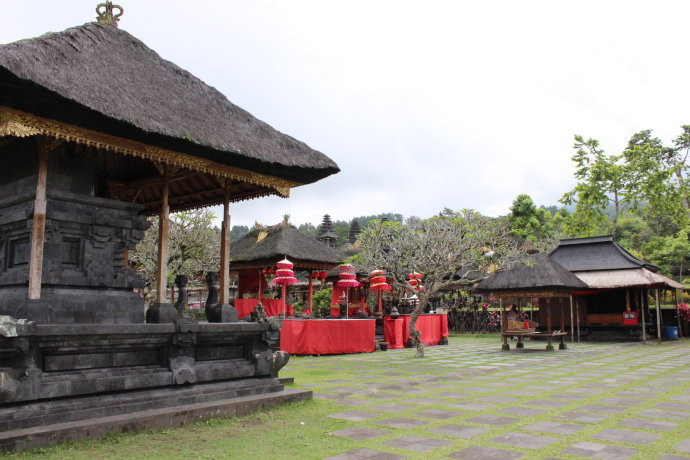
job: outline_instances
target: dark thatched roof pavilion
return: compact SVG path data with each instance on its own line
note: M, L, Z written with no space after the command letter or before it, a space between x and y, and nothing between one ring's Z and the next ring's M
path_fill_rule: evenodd
M306 235L287 222L272 226L255 228L232 245L231 266L233 270L252 268L274 267L279 260L286 256L299 269L310 269L327 270L339 265L344 257L341 253L320 241Z
M552 332L552 311L551 298L570 297L570 316L573 316L572 292L579 289L586 289L587 285L548 256L537 252L531 254L528 263L517 263L512 269L496 273L481 282L478 289L484 291L489 291L494 296L499 298L501 302L502 318L502 332L505 333L508 320L505 314L503 300L505 298L517 298L519 308L520 298L544 298L546 302L546 333L550 336ZM560 329L561 333L565 330L563 306L561 302ZM503 350L509 349L505 335L503 333ZM550 337L546 350L553 350ZM571 338L574 337L574 328L571 320ZM565 344L562 340L559 348L565 348Z
M40 215L57 200L59 194L77 192L116 207L125 203L138 215L160 215L157 285L162 286L167 280L166 266L170 212L222 204L224 209L221 243L221 302L225 305L228 295L228 282L230 203L268 195L289 196L291 188L317 181L340 170L334 161L303 143L274 129L233 104L221 93L171 62L165 60L132 35L118 28L122 7L107 2L99 5L97 22L0 46L0 168L5 174L0 180L0 209L4 200L14 200L19 186L39 178L35 192L30 191ZM40 299L43 224L38 218L31 247L30 300ZM158 303L167 304L163 288L158 290Z
M496 295L531 297L538 297L545 296L550 293L561 295L577 289L587 289L586 284L547 255L539 253L531 254L529 263L518 263L512 269L495 273L480 283L478 289L484 291L489 291Z
M227 179L230 183L230 202L273 194L288 196L291 187L314 182L340 170L335 162L302 142L279 132L232 103L221 93L171 62L165 60L139 40L127 32L108 24L88 23L67 30L0 46L0 137L42 135L76 143L79 150L90 151L98 148L103 158L101 187L109 197L142 204L151 214L158 211L160 199L160 174L154 163L162 163L176 168L170 183L169 205L172 211L222 203Z

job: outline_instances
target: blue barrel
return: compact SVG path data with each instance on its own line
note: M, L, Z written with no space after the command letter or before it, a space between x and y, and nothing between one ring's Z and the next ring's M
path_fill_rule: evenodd
M663 329L663 337L669 339L676 340L679 338L678 333L678 328L674 326L664 326Z

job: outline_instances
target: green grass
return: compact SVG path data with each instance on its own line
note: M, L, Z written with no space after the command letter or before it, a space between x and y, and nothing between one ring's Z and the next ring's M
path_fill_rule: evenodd
M485 393L470 394L464 401L473 401L486 396L510 396L518 398L515 402L503 403L480 413L502 415L500 408L525 404L537 399L555 399L564 390L618 378L621 372L609 365L593 366L598 362L623 363L631 366L626 372L644 371L648 366L669 363L668 368L649 378L618 381L616 386L597 394L586 394L584 399L572 401L564 407L550 408L543 414L524 418L512 425L485 425L467 421L479 413L469 412L444 420L425 418L430 423L420 428L404 430L384 427L376 422L389 417L415 417L422 407L411 405L409 410L401 413L382 413L379 417L356 423L327 417L328 414L355 409L367 410L367 406L346 407L331 401L318 399L296 403L242 417L213 419L180 429L113 435L99 441L78 442L7 455L11 458L81 459L108 458L242 458L316 459L363 447L401 454L413 459L442 458L472 444L525 452L528 459L577 458L561 454L562 450L578 442L587 441L639 449L638 459L655 459L664 453L675 453L672 448L681 440L690 438L690 416L669 431L639 430L659 434L659 439L650 445L631 445L593 439L592 435L606 428L617 428L622 419L637 417L640 412L679 394L690 394L690 380L661 384L651 393L638 393L645 396L643 401L597 424L581 424L585 428L572 435L544 435L557 437L558 441L538 451L504 446L491 440L507 432L533 433L523 427L544 420L557 421L554 416L600 400L625 390L638 391L646 380L672 379L678 369L687 369L688 360L677 360L690 351L690 342L685 340L655 344L572 344L567 352L547 353L535 350L522 353L498 351L500 339L495 335L451 336L451 347L427 348L427 358L415 359L413 350L356 355L313 357L293 357L281 375L295 377L295 388L307 383L324 385L322 389L347 386L366 388L367 382L396 383L410 376L438 377L437 382L420 385L426 391L411 396L432 398L439 392L475 390L493 383L506 381L504 374L516 369L553 372L559 375L541 379L541 383L559 379L536 396L518 396L513 393L535 383L516 380ZM426 453L417 453L386 446L385 441L413 434L448 440L454 444ZM426 429L451 423L482 427L489 431L470 440L428 433ZM328 434L333 431L353 426L361 426L389 430L389 434L364 441L354 441ZM473 358L482 363L518 364L512 367L499 367L474 377L462 378L463 370L471 368ZM352 396L374 406L390 402L405 404L406 393L390 391L400 395L400 399L391 401L371 398L366 395ZM598 373L580 381L569 381L597 369ZM457 349L457 361L467 367L447 367L453 360ZM528 343L527 348L543 349L543 343ZM430 407L446 410L447 402ZM327 382L334 379L353 380L349 382ZM473 347L477 349L476 353L462 353Z

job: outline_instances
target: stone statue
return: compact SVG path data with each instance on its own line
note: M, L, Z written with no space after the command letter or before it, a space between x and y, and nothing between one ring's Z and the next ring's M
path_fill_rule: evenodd
M186 275L177 275L175 278L175 285L178 290L178 297L174 306L178 313L178 318L182 318L188 303L188 294L187 290L188 278Z

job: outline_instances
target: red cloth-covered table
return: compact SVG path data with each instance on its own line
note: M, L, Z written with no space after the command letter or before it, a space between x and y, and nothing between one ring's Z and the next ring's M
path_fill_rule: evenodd
M306 320L288 319L283 321L280 338L281 349L291 354L314 354L318 355L369 352L373 352L375 348L375 319L312 319Z
M260 301L265 308L266 312L266 316L278 316L283 312L281 311L282 305L282 299L236 299L234 302L234 306L238 313L238 318L243 318L249 316L259 302ZM292 306L287 305L286 315L294 315Z
M416 321L415 329L421 332L421 340L424 345L437 345L442 343L443 337L448 337L448 325L447 314L434 314L432 315L420 315ZM397 318L384 317L384 336L386 341L391 349L398 349L406 347L409 337L409 329L410 315L402 315Z

